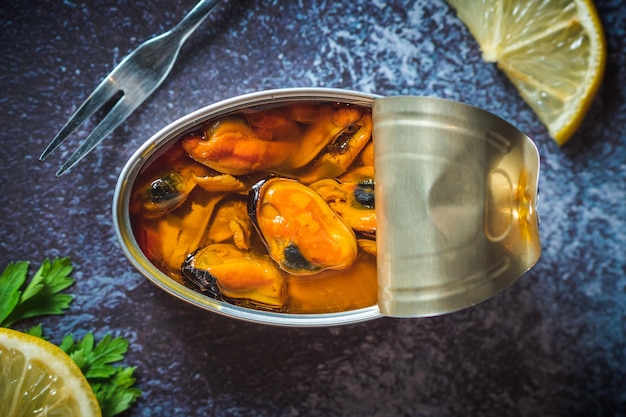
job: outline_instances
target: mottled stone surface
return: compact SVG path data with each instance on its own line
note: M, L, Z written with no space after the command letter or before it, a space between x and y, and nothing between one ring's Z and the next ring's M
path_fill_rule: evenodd
M609 45L606 79L581 129L566 147L559 149L504 76L494 66L483 62L474 40L443 1L325 1L260 0L224 1L187 43L174 70L161 89L69 175L55 179L54 173L94 124L87 125L43 165L37 156L81 101L118 61L141 41L173 26L194 2L98 0L86 2L70 1L18 0L0 5L0 119L1 123L0 172L0 267L13 260L30 260L35 268L44 257L70 256L76 266L71 313L42 320L52 340L58 342L67 331L79 336L88 330L121 335L132 341L127 363L137 366L138 383L144 394L127 416L211 415L228 416L626 416L626 53L626 10L620 0L597 2ZM292 86L337 87L389 95L408 94L430 95L468 102L497 114L534 138L541 153L540 206L543 255L536 267L503 293L475 307L454 314L426 319L382 319L343 327L312 329L277 328L237 321L188 306L151 285L125 260L114 235L111 216L112 191L124 162L142 142L168 122L205 105L246 92Z

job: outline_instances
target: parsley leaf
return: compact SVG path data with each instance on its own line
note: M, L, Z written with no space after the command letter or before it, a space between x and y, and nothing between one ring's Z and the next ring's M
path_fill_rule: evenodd
M43 333L43 329L41 324L37 324L24 332L33 336L38 337L42 339L47 340L44 336Z
M26 280L29 264L28 262L20 261L21 262L9 263L0 277L0 325L9 326L4 322L17 305L21 294L19 290Z
M61 294L60 292L72 285L74 281L69 275L73 268L69 258L58 258L51 261L46 259L28 284L23 288L27 277L29 262L22 261L9 264L0 277L0 326L9 327L19 320L44 315L55 315L63 313L63 310L68 308L73 298L70 294Z
M128 348L129 342L121 337L114 338L108 333L99 343L95 344L93 333L88 333L79 341L75 341L72 335L65 336L60 346L74 361L79 367L92 387L100 405L103 417L110 417L125 411L141 395L141 391L133 386L135 382L133 375L135 367L114 366L111 364L122 360Z
M107 383L93 383L92 386L101 408L103 417L112 416L119 414L128 409L131 405L142 393L138 388L133 387L135 379L132 375L136 368L134 367L125 367L118 370L112 377L108 379Z

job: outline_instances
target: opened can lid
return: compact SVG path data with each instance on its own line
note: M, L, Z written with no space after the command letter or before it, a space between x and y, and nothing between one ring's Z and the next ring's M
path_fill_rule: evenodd
M536 204L539 163L538 150L530 138L500 118L486 111L461 103L430 97L403 96L374 99L373 109L376 188L378 295L379 308L383 315L398 317L421 317L442 314L469 307L487 299L504 289L531 268L541 256Z

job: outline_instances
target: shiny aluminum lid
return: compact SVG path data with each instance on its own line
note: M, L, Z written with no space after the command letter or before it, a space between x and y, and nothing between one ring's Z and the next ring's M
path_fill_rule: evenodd
M535 207L539 169L539 155L533 142L525 135L495 115L461 103L429 97L402 96L375 99L373 105L377 224L378 304L382 315L400 317L421 317L447 313L471 306L493 296L512 283L536 263L540 255L538 220Z

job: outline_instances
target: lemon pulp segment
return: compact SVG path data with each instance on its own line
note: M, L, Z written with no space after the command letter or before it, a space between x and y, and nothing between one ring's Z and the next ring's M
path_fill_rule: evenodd
M563 144L572 136L584 118L603 78L606 58L606 43L601 23L594 5L590 0L479 0L475 1L447 0L470 31L480 46L485 61L497 63L548 130L557 143Z

